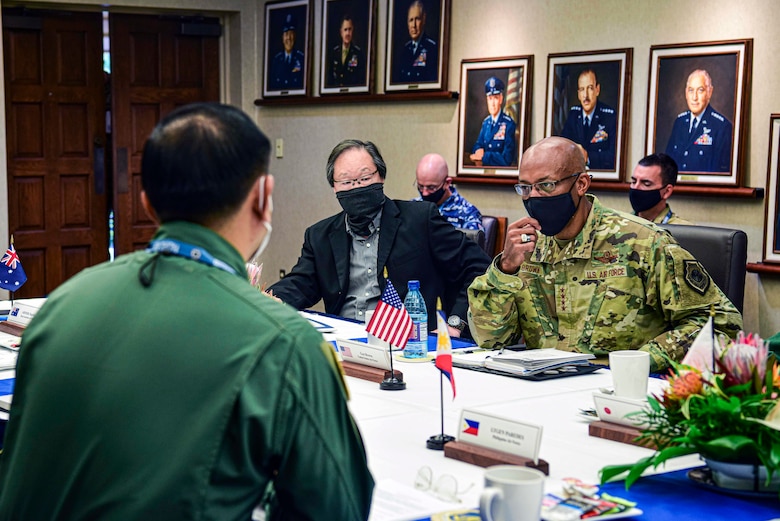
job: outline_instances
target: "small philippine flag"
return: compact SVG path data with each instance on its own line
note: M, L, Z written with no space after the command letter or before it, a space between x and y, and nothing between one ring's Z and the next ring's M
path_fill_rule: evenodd
M478 435L479 427L479 422L477 421L466 419L464 417L465 427L463 433L467 434Z
M437 347L435 365L449 380L451 384L454 399L456 395L456 387L453 373L452 356L452 350L451 339L448 332L446 319L445 321L443 311L437 311Z
M12 241L0 262L0 288L13 292L17 290L27 281L27 277L22 266L21 261L14 247Z

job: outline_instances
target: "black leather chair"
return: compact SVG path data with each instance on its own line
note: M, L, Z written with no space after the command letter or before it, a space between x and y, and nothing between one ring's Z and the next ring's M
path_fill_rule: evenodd
M495 252L496 240L498 232L498 218L491 216L482 216L482 221L485 232L485 243L483 248L489 256L493 257Z
M482 230L478 230L464 229L459 229L465 234L467 238L475 242L485 251L486 245L486 238L485 234Z
M676 225L666 224L660 226L670 232L680 245L690 252L705 268L713 280L733 303L739 311L743 311L747 250L747 237L744 231L732 229L690 225Z

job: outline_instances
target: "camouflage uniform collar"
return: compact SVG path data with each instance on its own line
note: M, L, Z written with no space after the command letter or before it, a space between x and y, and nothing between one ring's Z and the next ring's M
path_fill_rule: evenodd
M561 247L557 243L553 237L541 235L532 257L533 262L553 264L562 260L573 258L588 259L592 256L593 238L602 217L604 208L595 195L585 194L592 205L590 213L580 233Z

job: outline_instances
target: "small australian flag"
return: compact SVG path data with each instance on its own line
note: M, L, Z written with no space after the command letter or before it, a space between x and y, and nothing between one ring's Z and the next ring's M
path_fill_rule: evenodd
M0 261L0 288L13 292L18 290L27 280L27 278L18 255L12 243L6 251L4 256Z

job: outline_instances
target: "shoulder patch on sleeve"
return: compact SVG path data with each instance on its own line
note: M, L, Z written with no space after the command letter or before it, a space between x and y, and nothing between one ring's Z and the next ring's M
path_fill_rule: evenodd
M712 282L708 274L698 261L692 260L684 260L684 279L687 285L699 294L704 295Z

